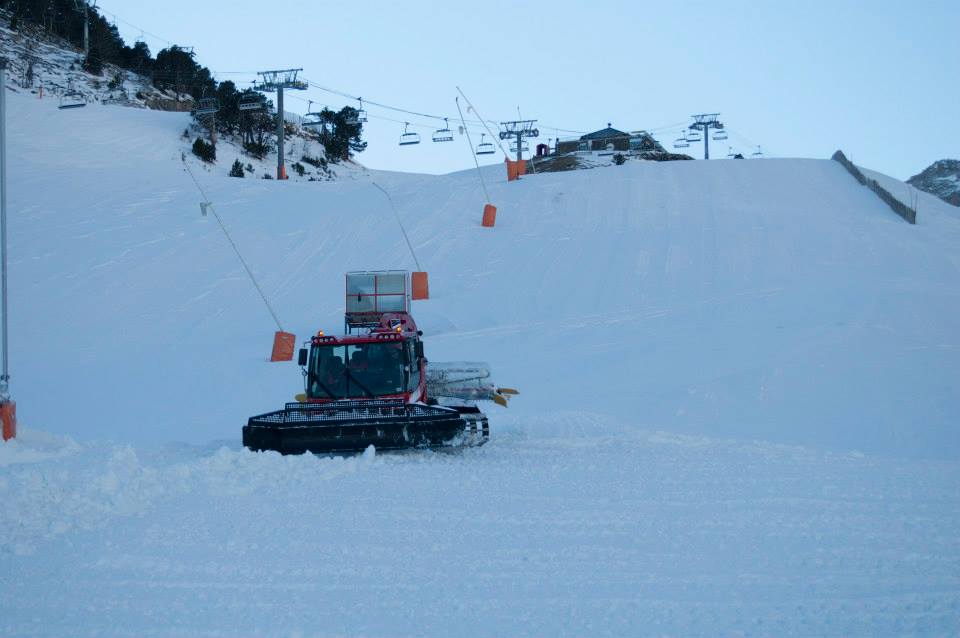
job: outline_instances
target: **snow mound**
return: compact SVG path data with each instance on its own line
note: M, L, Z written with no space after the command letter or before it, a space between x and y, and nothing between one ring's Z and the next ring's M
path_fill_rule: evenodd
M38 462L63 457L79 452L82 448L74 439L68 436L60 436L28 428L18 427L18 437L0 445L0 467Z

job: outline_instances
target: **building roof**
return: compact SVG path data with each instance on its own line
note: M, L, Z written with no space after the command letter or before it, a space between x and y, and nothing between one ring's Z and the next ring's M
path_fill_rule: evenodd
M605 139L609 138L630 137L628 133L614 129L609 126L607 128L583 135L580 139L584 140Z

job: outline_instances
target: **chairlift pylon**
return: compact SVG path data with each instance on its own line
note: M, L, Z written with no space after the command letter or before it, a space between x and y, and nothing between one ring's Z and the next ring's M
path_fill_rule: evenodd
M486 155L495 153L495 147L493 143L484 141L485 135L486 134L482 133L480 142L477 147L476 154L479 155Z
M433 142L446 142L453 141L454 137L452 132L449 128L447 118L444 118L444 127L435 131L432 137Z
M399 145L401 146L419 144L420 142L420 135L415 132L409 132L408 130L409 122L404 122L404 131L400 138Z

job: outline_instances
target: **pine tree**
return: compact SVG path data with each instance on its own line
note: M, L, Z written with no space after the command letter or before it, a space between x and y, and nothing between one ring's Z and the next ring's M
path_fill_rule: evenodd
M196 156L205 162L215 162L216 158L216 150L215 146L204 141L202 138L198 137L193 144L192 151Z
M101 59L99 49L91 47L82 65L84 70L85 71L93 75L102 75L103 63Z
M244 178L245 176L244 168L242 164L239 159L236 159L229 173L229 176L234 177Z
M319 137L329 159L335 162L349 159L352 152L361 152L365 150L368 143L362 140L362 123L357 121L358 111L352 107L344 107L338 113L326 108L320 113L321 127Z

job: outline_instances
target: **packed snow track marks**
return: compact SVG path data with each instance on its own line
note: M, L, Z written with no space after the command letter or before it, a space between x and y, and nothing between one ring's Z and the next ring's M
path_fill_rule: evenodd
M889 461L861 454L836 454L762 443L749 444L635 430L595 414L544 414L554 436L537 436L544 426L515 421L485 447L457 453L365 454L347 458L258 454L226 448L198 453L182 447L141 453L124 446L103 450L87 448L66 458L7 466L0 477L0 594L6 602L0 628L2 635L84 636L123 630L137 636L200 635L371 635L484 636L598 635L949 635L957 632L960 504L956 495L960 467L952 462ZM599 424L611 434L588 434Z

